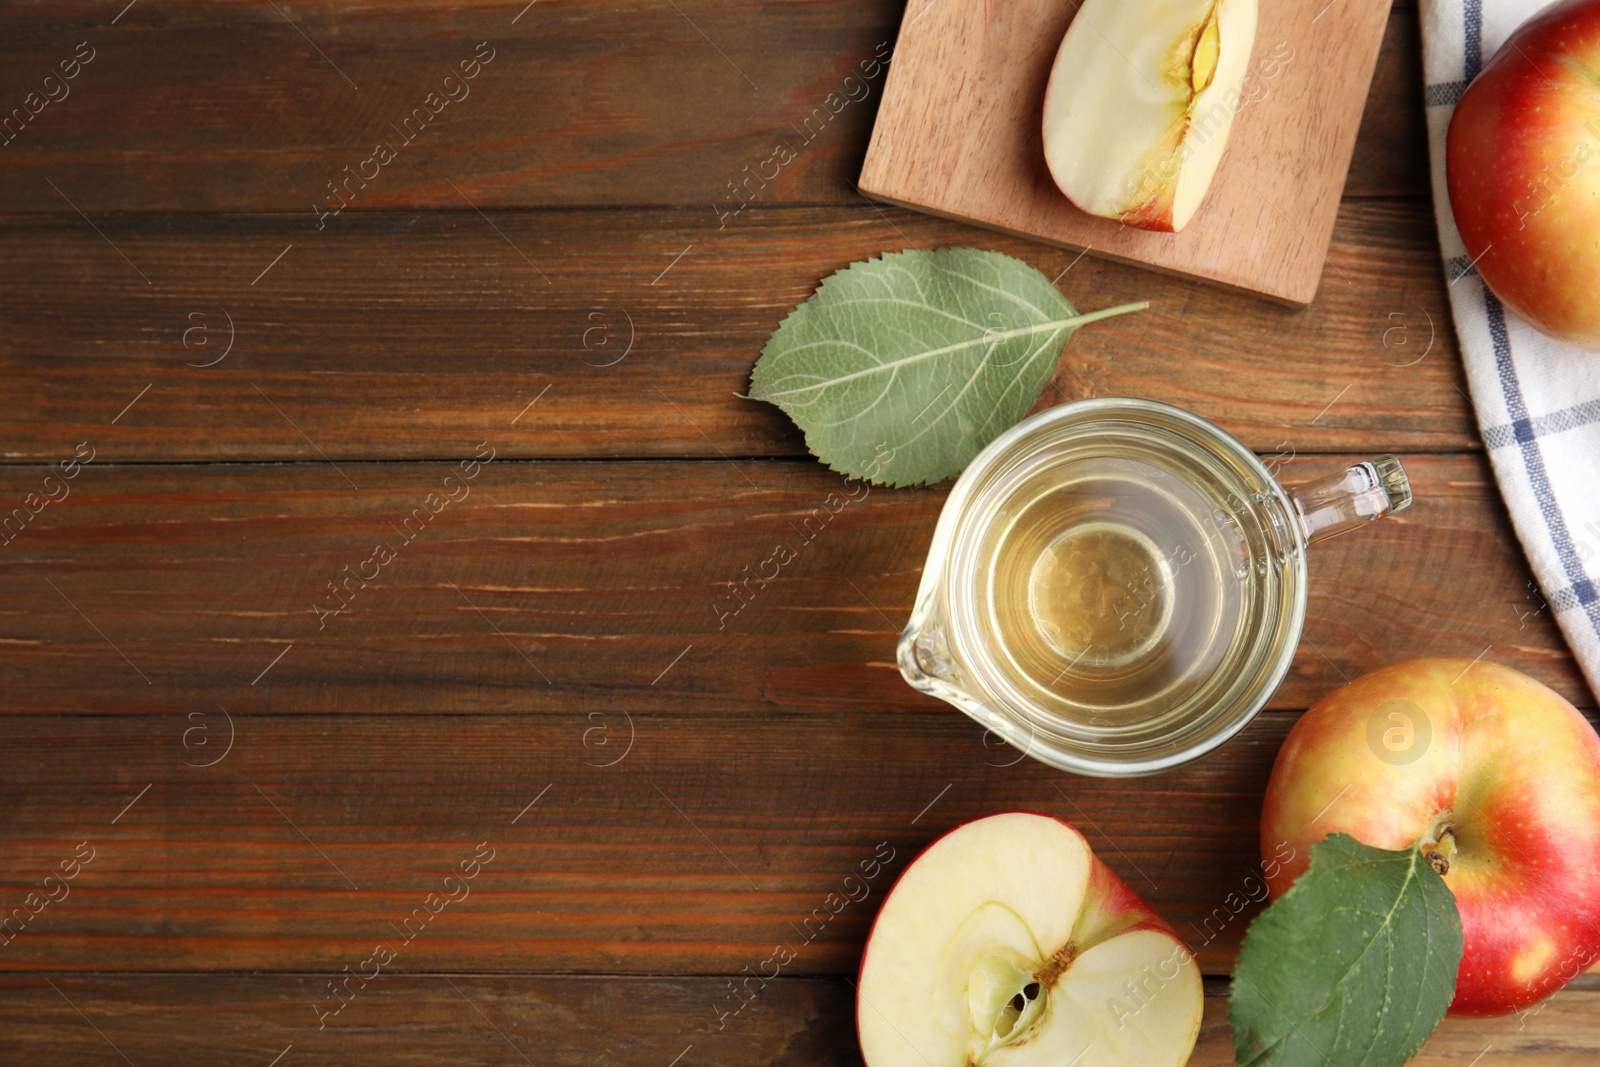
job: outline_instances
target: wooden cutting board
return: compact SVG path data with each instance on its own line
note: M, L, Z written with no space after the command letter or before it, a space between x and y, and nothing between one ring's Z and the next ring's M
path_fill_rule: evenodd
M909 0L860 182L862 192L899 205L1171 272L1193 275L1297 305L1311 302L1317 288L1391 0L1262 0L1251 68L1225 154L1205 201L1182 234L1158 234L1093 217L1076 209L1056 187L1044 163L1041 130L1042 104L1052 62L1077 5L1069 0Z

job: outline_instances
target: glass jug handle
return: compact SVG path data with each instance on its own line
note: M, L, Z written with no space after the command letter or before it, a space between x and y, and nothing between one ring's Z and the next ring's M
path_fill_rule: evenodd
M1307 544L1314 543L1403 510L1412 504L1413 496L1408 478L1397 456L1386 454L1351 466L1339 473L1288 491Z

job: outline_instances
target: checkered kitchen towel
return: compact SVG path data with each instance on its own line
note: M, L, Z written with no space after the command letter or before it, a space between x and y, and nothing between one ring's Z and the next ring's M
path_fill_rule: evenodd
M1434 200L1452 307L1476 415L1500 490L1540 587L1518 611L1523 618L1555 616L1592 689L1600 695L1600 357L1546 338L1501 305L1473 271L1451 214L1445 182L1445 138L1451 115L1464 89L1516 28L1545 5L1545 0L1421 0L1425 85Z

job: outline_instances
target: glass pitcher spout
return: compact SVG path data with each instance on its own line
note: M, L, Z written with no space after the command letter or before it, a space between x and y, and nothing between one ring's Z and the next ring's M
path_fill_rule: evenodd
M1386 454L1352 465L1343 471L1288 491L1307 544L1320 541L1404 510L1414 501L1408 477L1397 456Z
M906 650L916 669L928 677L951 681L957 673L952 653L940 623L934 622L921 632L913 631Z

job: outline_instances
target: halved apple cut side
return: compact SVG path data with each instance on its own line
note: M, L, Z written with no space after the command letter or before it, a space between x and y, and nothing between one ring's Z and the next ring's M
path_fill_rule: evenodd
M1043 141L1046 162L1057 185L1082 211L1142 228L1170 232L1182 230L1202 202L1221 159L1234 118L1240 108L1256 32L1257 0L1084 0L1063 39L1052 70L1044 102Z
M1180 1067L1188 1059L1198 1034L1204 1002L1199 972L1189 949L1153 911L1096 856L1078 831L1056 818L1029 813L1004 813L962 825L930 845L903 873L881 908L865 951L858 989L858 1029L865 1063L875 1067Z

